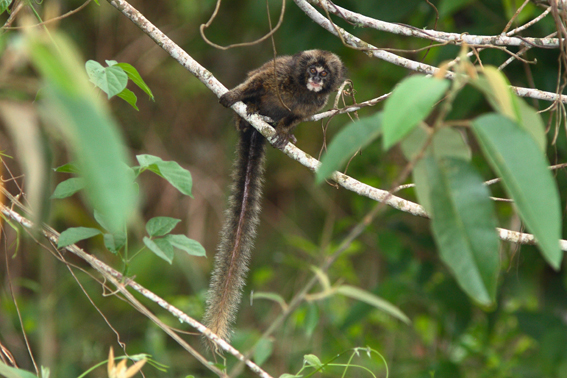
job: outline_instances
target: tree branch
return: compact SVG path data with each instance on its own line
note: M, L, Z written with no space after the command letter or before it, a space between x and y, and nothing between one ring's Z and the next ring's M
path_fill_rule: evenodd
M311 4L319 6L329 12L338 16L351 23L361 26L400 35L415 37L431 40L436 42L457 45L465 43L469 45L482 46L489 48L495 46L519 46L528 44L534 47L547 48L559 48L559 42L557 38L527 38L511 37L509 36L532 25L550 12L546 10L541 17L537 17L534 22L530 21L527 25L512 31L512 33L493 36L483 36L464 34L451 33L432 30L427 30L401 24L396 24L383 21L368 17L341 7L326 0L308 0Z
M140 13L124 0L107 0L146 33L160 46L201 81L219 97L228 90L208 71L152 24ZM395 209L415 215L429 218L429 216L421 205L412 202L388 193L388 191L375 188L339 172L334 172L331 178L346 189L379 202L384 202ZM275 135L275 130L257 114L247 114L245 104L238 102L231 107L236 113L247 121L271 142L271 138ZM282 152L313 171L317 170L321 163L289 142ZM502 229L498 229L500 240L528 244L535 244L534 235ZM317 16L315 21L334 34L336 30L328 23L330 22L304 0L294 0L303 10L306 5L309 12L315 12ZM541 96L558 97L557 94L524 88L512 87L519 95L536 92L541 92ZM431 68L435 72L437 68L397 57L406 61ZM567 251L567 241L561 240L561 250ZM567 96L562 96L562 100L567 103ZM380 97L371 101L379 102ZM379 53L379 49L372 52ZM395 55L385 52L381 51L386 54Z
M440 68L411 60L380 49L347 32L343 29L332 23L305 0L294 0L297 6L305 12L307 16L332 34L340 38L348 45L357 49L363 50L369 55L408 69L417 72L425 74L434 75ZM543 91L535 89L511 86L511 88L518 96L525 97L548 101L560 101L567 104L567 95L559 95L555 93ZM454 77L454 73L447 71L445 77L451 79Z
M169 327L163 327L164 324L139 302L126 290L127 285L163 308L184 323L188 324L197 330L223 349L247 365L250 369L262 378L273 378L253 362L246 358L236 349L213 333L206 327L146 288L117 271L73 244L64 248L88 263L107 280L113 283L116 288L129 300L132 305L146 315L204 365L218 375L226 377L224 373L214 366L209 364L207 360L192 348ZM0 212L29 230L36 228L32 222L12 209L0 203ZM40 230L51 243L57 245L59 238L59 234L49 226L43 225ZM11 203L19 207L27 214L32 214L3 187L1 187L2 195L9 199Z

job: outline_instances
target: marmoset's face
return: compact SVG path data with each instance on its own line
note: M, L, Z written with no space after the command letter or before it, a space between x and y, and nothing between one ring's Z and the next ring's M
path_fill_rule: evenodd
M309 90L314 92L318 92L322 90L329 73L325 68L319 65L314 64L307 68L307 74L308 79L306 85Z

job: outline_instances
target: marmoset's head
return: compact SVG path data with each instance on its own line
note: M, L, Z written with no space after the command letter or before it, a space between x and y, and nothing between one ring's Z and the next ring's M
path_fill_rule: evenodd
M330 52L322 50L307 50L293 56L295 64L294 72L300 84L305 86L309 91L316 92L320 94L326 93L337 90L345 79L346 69L338 56Z

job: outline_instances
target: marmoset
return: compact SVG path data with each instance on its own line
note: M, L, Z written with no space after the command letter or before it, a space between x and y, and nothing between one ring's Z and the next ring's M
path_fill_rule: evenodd
M240 134L236 160L233 167L231 192L220 239L209 289L204 324L225 341L229 340L232 326L240 301L258 223L264 166L265 138L245 120L236 116L236 127ZM248 73L247 79L241 84L221 96L219 101L224 107L229 107L239 101L245 102L249 114L256 112L271 119L276 130L275 147L284 148L289 141L296 142L292 132L299 122L321 110L327 103L330 93L337 90L345 78L345 68L339 57L330 52L321 50L308 50L289 56L281 56Z

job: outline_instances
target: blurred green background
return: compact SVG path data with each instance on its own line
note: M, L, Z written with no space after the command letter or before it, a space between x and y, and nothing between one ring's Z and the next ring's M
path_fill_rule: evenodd
M439 259L427 220L387 208L333 265L328 273L332 283L341 282L373 292L402 309L413 320L410 327L364 304L339 296L302 304L273 336L273 353L262 366L273 376L299 371L305 354L315 354L324 362L353 347L368 346L385 355L392 377L567 377L567 280L564 268L555 273L532 246L501 245L502 268L497 307L482 309L469 301ZM165 215L183 220L174 230L200 242L207 251L207 259L177 254L171 266L147 251L135 258L129 270L134 279L199 321L223 214L236 138L231 112L218 105L217 97L104 0L60 21L56 28L73 39L85 60L128 62L136 67L156 97L153 103L138 88L128 87L138 95L139 113L117 97L109 101L132 155L149 154L176 161L193 174L193 199L182 195L164 180L146 173L140 177L141 219ZM14 292L33 351L40 364L51 367L53 377L74 377L107 357L109 346L118 351L117 339L126 344L128 354L147 353L170 367L166 373L146 366L146 377L207 377L213 375L141 314L119 298L102 296L101 285L83 271L74 271L84 287L80 287L66 268L32 239L2 224L0 271L0 342L12 352L20 367L33 371L10 292ZM288 301L312 276L311 266L319 266L374 204L371 200L326 184L315 187L311 171L269 147L261 222L243 302L239 313L233 345L245 351L281 312L278 304L258 299L250 307L249 292L275 292ZM229 89L242 81L246 73L272 57L270 41L222 52L206 44L199 35L199 25L207 21L215 7L214 0L153 1L139 0L131 4L212 73ZM360 103L391 91L397 82L412 72L347 48L304 15L293 2L288 1L284 22L274 39L279 55L314 48L328 49L343 57ZM437 30L484 35L499 35L522 1L508 0L431 0L441 12ZM211 41L223 45L254 40L268 31L265 2L259 0L223 1L218 16L206 33ZM435 12L425 1L337 0L336 4L377 19L429 29L434 28ZM348 174L375 187L388 190L406 164L398 149L386 153L374 142L350 163ZM503 70L513 85L556 91L559 50L532 49L526 57L537 65L515 62ZM58 230L79 226L96 227L90 211L78 195L69 199L52 201L46 222ZM0 97L33 101L39 87L34 70L24 67L1 77ZM350 26L338 19L337 24L377 47L413 50L429 45L428 41ZM489 108L478 92L468 88L459 94L451 118L471 119ZM325 136L320 123L303 123L295 132L298 147L317 158ZM557 133L559 139L548 148L551 163L566 161L565 124L556 125L549 112L542 115L549 124L549 140ZM405 57L436 66L458 54L458 46L442 46L423 52L400 53ZM100 236L78 245L114 267L122 269L121 261L105 249ZM517 230L520 225L510 203L497 204L501 227ZM52 168L70 161L56 136L49 137ZM544 37L557 29L550 15L522 35ZM46 8L58 3L61 14L80 6L82 2L46 0L32 5L43 15ZM361 356L352 360L382 377L386 373L380 358ZM500 65L509 55L494 49L481 52L482 64ZM156 305L143 300L166 324L193 332ZM22 174L18 159L4 159L3 179ZM0 150L9 156L18 156L5 129L0 128ZM515 21L517 26L540 14L543 10L530 3ZM350 119L344 114L331 120L326 137L328 141ZM134 228L130 240L132 252L142 246L142 226ZM565 209L566 172L558 171L556 176ZM1 46L12 43L20 31L10 30L1 35ZM273 25L278 19L281 1L269 0ZM495 176L480 159L476 164L486 180ZM184 336L194 348L204 352L198 335ZM322 376L341 376L342 368L327 368ZM347 376L366 377L369 373L350 367ZM68 261L90 271L84 262L67 253ZM51 173L52 186L70 176ZM359 116L371 115L380 107L361 109ZM106 372L102 367L89 376L105 377ZM528 101L541 110L551 103ZM4 184L13 194L18 192L12 181ZM400 194L415 201L412 189ZM227 363L230 368L236 362L228 357ZM346 363L348 356L334 362Z

